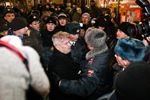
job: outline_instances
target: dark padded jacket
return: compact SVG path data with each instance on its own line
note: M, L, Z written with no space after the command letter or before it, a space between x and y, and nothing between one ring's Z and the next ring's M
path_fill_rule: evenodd
M90 59L85 61L82 66L85 66L82 68L81 75L81 79L77 80L71 80L71 81L63 79L61 81L60 87L59 89L65 93L69 94L73 94L81 96L85 96L86 98L88 95L88 100L95 100L99 97L109 92L111 89L113 81L113 70L114 69L110 68L111 64L111 61L114 56L113 55L110 50L106 50L106 51L93 57Z

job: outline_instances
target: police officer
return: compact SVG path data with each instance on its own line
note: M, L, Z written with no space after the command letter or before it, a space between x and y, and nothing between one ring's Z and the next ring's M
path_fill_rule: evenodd
M10 28L10 24L15 17L15 12L13 8L4 8L3 11L3 18L0 22L0 32L2 32L8 30Z
M79 63L83 60L85 60L85 56L88 51L88 49L85 42L83 37L79 36L79 35L81 28L79 23L75 22L70 22L72 23L68 23L65 25L66 31L67 32L69 33L70 43L72 44L71 49L71 56L74 61L79 64L81 64Z
M55 83L57 86L59 83L59 90L67 94L72 94L76 95L83 96L87 97L87 100L96 100L96 99L104 94L109 92L112 86L113 78L113 71L110 65L110 62L113 57L114 57L112 52L108 48L106 43L105 42L106 37L106 33L103 31L99 29L93 29L89 28L86 32L85 39L86 42L90 51L86 54L86 59L81 66L82 67L81 72L81 78L77 80L71 80L59 79L56 74L53 74L57 77L54 77Z

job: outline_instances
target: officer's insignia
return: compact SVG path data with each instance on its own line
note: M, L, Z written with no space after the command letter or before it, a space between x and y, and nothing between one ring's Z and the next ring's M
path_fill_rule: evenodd
M53 21L51 20L48 22L51 23Z
M89 77L93 76L94 72L94 70L92 69L88 69L87 76Z
M33 16L34 19L36 19L36 16Z
M54 49L53 45L51 48L51 51L55 50Z
M7 9L7 11L10 11L10 9Z
M79 32L79 28L76 32L78 33Z

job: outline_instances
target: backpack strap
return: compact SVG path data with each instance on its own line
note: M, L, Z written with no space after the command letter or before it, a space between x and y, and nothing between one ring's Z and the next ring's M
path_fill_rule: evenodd
M29 68L28 62L26 58L24 58L24 56L22 54L17 48L10 44L1 40L0 41L0 47L5 47L12 52L18 56L25 65L28 72L30 73Z

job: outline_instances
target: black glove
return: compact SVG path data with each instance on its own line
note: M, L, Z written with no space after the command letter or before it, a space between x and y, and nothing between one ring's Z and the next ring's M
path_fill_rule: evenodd
M50 80L51 84L55 85L54 86L59 88L59 83L61 79L55 72L52 72L52 74Z

